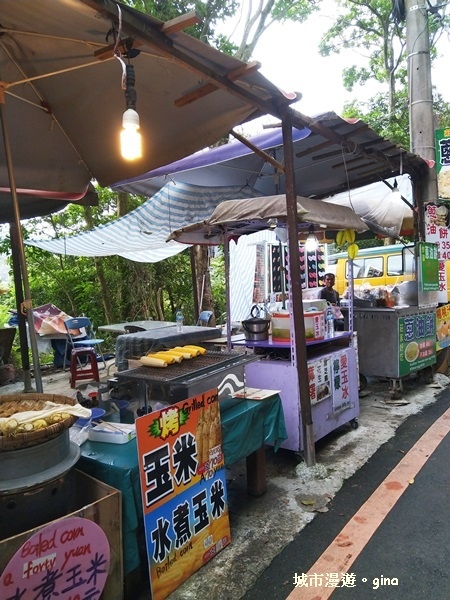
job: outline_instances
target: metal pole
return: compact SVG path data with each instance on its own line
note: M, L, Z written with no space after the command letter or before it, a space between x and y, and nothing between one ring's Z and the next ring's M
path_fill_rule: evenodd
M36 335L34 324L32 304L23 242L21 229L18 198L17 196L9 139L4 112L4 102L0 101L0 118L2 126L6 160L11 193L14 216L14 221L17 233L17 249L21 270L24 293L24 301L22 304L23 309L22 312L26 315L29 328L29 335L33 359L34 372L37 392L42 393L43 391Z
M15 288L16 303L18 324L23 376L24 392L33 392L31 380L30 364L29 355L29 351L26 328L26 318L21 312L21 306L23 302L23 291L20 264L15 248L19 247L19 241L15 224L11 222L10 227L10 234L12 250L13 273Z
M410 106L410 144L412 152L435 164L436 159L431 70L427 3L422 0L405 0L406 16L406 36L407 58ZM424 204L438 201L438 190L436 169L434 165L420 184L420 190L417 197L419 239L424 239Z
M314 436L309 388L304 317L300 270L300 258L298 242L298 221L297 200L295 188L295 175L293 165L292 123L288 112L283 118L282 123L285 169L286 201L289 259L290 287L289 291L291 313L293 321L293 330L291 334L291 349L297 371L300 400L300 415L302 424L303 440L305 461L308 467L316 465Z
M227 352L231 352L232 348L231 341L231 333L232 329L231 324L231 308L230 303L231 299L230 286L230 267L229 240L229 236L227 228L225 228L224 237L224 251L225 273L226 306L226 324L227 346Z

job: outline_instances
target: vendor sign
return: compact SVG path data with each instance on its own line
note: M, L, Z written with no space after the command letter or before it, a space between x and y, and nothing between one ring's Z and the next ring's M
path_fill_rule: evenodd
M436 309L436 322L437 342L436 346L437 350L440 350L449 346L450 346L450 303L445 305L441 306Z
M436 316L434 310L433 312L407 316L399 318L398 324L399 346L399 377L404 376L421 369L434 364L436 361Z
M434 243L419 242L418 246L419 252L419 290L425 292L433 292L439 290L438 271L438 246Z
M308 362L308 369L309 391L311 406L330 397L332 392L331 387L331 359L328 357L324 357L309 361Z
M110 548L106 534L97 524L88 519L74 517L55 521L36 532L19 548L2 573L0 579L0 599L32 599L63 598L67 599L100 598L108 576L110 560Z
M146 415L136 420L136 428L145 529L152 594L153 600L164 599L194 572L221 550L230 542L230 534L224 462L222 447L218 391L215 389Z
M351 397L351 384L350 379L351 375L351 371L355 369L355 363L350 364L352 358L348 348L339 352L336 352L331 359L332 369L332 404L334 412L342 411L351 407L354 401Z

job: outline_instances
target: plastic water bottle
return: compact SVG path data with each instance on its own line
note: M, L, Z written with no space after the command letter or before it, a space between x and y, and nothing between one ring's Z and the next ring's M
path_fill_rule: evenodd
M331 306L328 306L326 310L326 336L327 338L334 337L334 317L333 310Z
M177 311L176 316L176 326L178 334L183 332L184 318L182 310L181 309Z

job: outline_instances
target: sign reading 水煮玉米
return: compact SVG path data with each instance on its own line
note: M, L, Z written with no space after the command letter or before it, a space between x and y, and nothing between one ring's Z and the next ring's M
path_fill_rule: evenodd
M226 481L222 445L218 390L215 389L155 411L136 420L136 431L146 539L152 596L153 600L162 600L230 542Z
M432 312L400 317L398 321L399 349L399 376L401 377L436 363L436 315L434 311Z

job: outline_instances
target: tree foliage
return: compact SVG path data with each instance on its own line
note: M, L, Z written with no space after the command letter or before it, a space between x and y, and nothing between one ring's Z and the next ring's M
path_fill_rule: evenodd
M362 117L378 133L389 138L405 147L409 147L409 100L407 90L406 35L404 15L395 10L397 4L391 0L335 0L339 13L333 25L325 34L319 44L319 51L324 56L340 52L344 49L352 48L356 50L359 56L365 57L364 64L349 64L343 71L343 86L349 91L373 81L380 83L380 91L367 102L355 101L346 105L344 111L345 117ZM430 53L431 61L436 55L435 42L448 25L448 18L440 15L436 10L429 10ZM434 108L438 120L445 118L448 113L448 104L443 101L441 96L435 95Z

